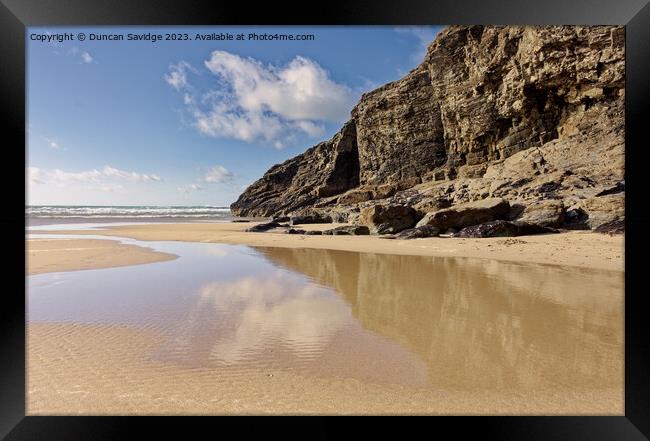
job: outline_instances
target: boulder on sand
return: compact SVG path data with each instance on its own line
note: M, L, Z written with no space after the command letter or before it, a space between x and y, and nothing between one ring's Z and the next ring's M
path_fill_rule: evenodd
M548 227L558 227L563 224L565 217L565 210L563 202L560 200L540 200L532 203L526 206L521 216L518 220L523 222Z
M418 227L404 230L392 236L396 239L412 239L419 238L434 237L439 235L440 231L438 228L426 225Z
M625 223L623 219L618 219L613 221L603 224L594 229L595 232L609 234L611 235L616 234L623 234L625 231Z
M323 234L328 235L369 235L370 233L369 228L365 226L343 226L323 231L322 235Z
M392 234L413 227L417 221L417 211L411 207L403 205L394 205L386 206L379 204L373 206L367 207L362 210L360 215L359 222L363 225L368 226L372 234Z
M258 224L245 230L245 231L250 232L263 232L279 227L283 226L277 222L271 221L272 222L262 223Z
M451 228L462 228L496 220L503 220L508 216L510 209L510 205L505 199L499 198L488 198L482 200L461 204L444 209L428 213L417 223L418 227L426 225L432 226L444 230Z
M517 236L551 233L557 233L558 231L550 228L518 221L513 222L501 220L496 220L477 225L465 227L452 237L469 238L504 237L512 237Z

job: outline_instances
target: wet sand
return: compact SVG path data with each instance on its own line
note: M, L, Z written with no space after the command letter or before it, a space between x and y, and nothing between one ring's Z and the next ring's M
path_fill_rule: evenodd
M39 274L53 272L106 268L151 263L174 259L178 256L171 254L158 252L151 249L133 245L122 244L116 240L76 239L58 239L54 240L46 239L31 239L26 241L27 275Z
M458 238L429 238L410 240L389 240L374 236L319 236L289 235L279 231L260 233L250 233L243 231L256 223L178 223L170 224L116 226L92 230L57 231L57 234L106 234L111 236L126 237L146 241L174 241L207 242L290 248L307 248L341 250L401 255L470 257L522 262L555 264L598 269L624 271L624 235L612 236L584 231L573 231L557 234L503 238L464 239ZM322 230L332 228L342 224L311 224L296 227L307 230ZM32 233L48 232L36 230Z
M285 369L193 368L169 365L148 360L146 356L155 350L161 339L155 332L129 329L129 327L55 324L49 325L37 324L28 327L27 415L188 415L269 414L284 415L307 414L336 414L519 415L622 415L624 410L621 386L596 389L572 390L570 395L562 388L519 392L515 390L436 390L366 382L351 378L305 375Z
M359 236L296 236L279 233L245 233L251 223L137 225L97 230L59 231L55 234L104 234L152 241L217 242L254 245L255 254L229 245L203 244L194 257L181 252L182 259L132 269L129 277L113 275L111 268L91 292L84 289L89 280L79 279L75 289L49 287L40 297L30 298L30 320L27 327L27 415L336 414L517 415L621 415L624 411L623 380L623 237L580 232L506 239L453 239L437 238L399 241ZM143 258L174 259L176 250L167 248L160 252L108 240L29 240L31 252L39 246L61 256L49 261L49 265L68 264L67 270L130 264L123 259L143 252ZM165 274L186 274L173 285ZM332 228L330 224L300 226L305 229ZM190 289L188 282L202 277L200 286ZM139 325L125 324L136 316Z

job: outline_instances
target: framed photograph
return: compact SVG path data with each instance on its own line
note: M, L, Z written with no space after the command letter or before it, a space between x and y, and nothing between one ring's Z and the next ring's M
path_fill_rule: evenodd
M641 0L615 2L397 2L257 5L165 0L143 2L4 0L0 4L3 116L10 138L4 184L10 197L1 219L6 228L6 274L17 286L8 290L2 310L1 439L125 439L142 430L175 438L193 438L192 431L235 430L239 437L339 438L344 420L315 416L387 416L356 421L365 436L412 437L442 429L460 439L537 440L642 440L650 438L648 338L642 287L648 224L643 193L650 48L650 5ZM298 420L266 417L260 425L230 416L297 416Z

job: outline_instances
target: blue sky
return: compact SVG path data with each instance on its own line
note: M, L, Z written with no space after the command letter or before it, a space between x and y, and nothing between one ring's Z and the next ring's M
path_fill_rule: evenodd
M253 27L172 27L70 28L29 28L27 32L27 140L28 204L97 205L229 205L251 183L273 165L294 156L337 132L362 93L397 79L421 62L425 49L442 27ZM244 33L314 34L314 41L126 41L126 34L163 34L170 32L179 34ZM125 41L83 41L47 42L31 40L30 35L50 35L64 32L124 35Z

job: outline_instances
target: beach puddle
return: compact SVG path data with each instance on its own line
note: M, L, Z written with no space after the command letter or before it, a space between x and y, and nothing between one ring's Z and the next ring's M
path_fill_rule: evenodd
M123 241L178 255L179 259L137 266L28 276L28 387L31 413L66 412L65 402L79 413L112 413L97 402L132 411L172 412L179 399L187 411L225 413L270 411L309 412L368 409L409 410L443 413L447 410L463 413L463 404L447 407L457 396L518 397L529 404L533 396L550 394L541 409L546 413L568 409L575 412L621 413L623 400L623 274L619 272L463 258L386 255L327 250L253 247L200 243ZM90 397L83 410L71 402L48 396L75 387ZM495 401L493 407L465 405L471 411L499 413L499 409L533 413L541 408L510 407ZM304 383L300 391L268 389L266 381L276 377ZM115 398L116 393L124 388L140 393L139 399ZM371 400L374 389L378 401L388 389L384 406ZM601 407L581 409L580 403L595 402ZM132 343L146 335L148 342L136 347ZM120 365L119 372L104 368L111 364Z

